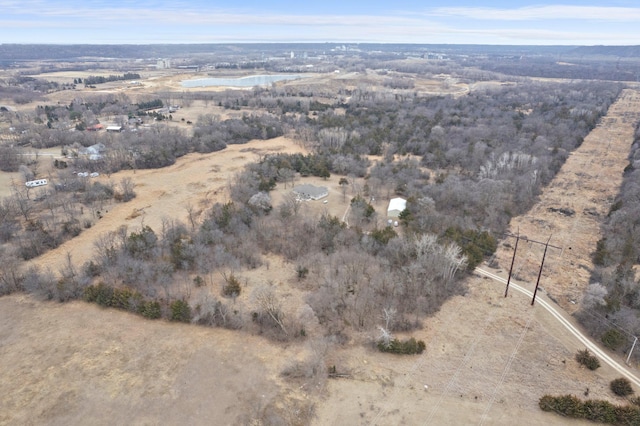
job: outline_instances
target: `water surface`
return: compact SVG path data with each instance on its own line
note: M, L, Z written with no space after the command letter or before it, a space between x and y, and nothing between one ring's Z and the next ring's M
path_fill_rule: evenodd
M308 76L298 75L256 75L252 76L249 76L237 78L207 78L188 80L183 80L181 83L182 86L187 88L200 87L223 86L243 87L264 86L279 81L292 80L309 77Z

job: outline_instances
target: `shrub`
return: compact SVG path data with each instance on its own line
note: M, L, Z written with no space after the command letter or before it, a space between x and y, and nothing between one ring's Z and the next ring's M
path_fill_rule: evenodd
M298 265L296 269L298 280L301 280L306 278L309 272L309 270L308 268L301 265Z
M614 406L616 414L617 420L617 424L624 425L640 425L640 408L631 404L630 406Z
M155 301L145 301L139 306L138 310L139 314L148 319L157 319L161 318L161 307L159 302Z
M191 318L191 309L189 305L186 301L182 300L177 300L172 302L170 306L171 313L170 320L180 322L190 322Z
M88 261L90 262L85 263L83 269L84 267L84 275L88 277L96 277L100 275L102 271L101 265L92 261Z
M600 367L600 363L597 357L591 354L588 349L583 350L579 350L576 355L575 358L577 362L591 370L595 370Z
M226 283L223 288L222 292L223 296L228 297L236 297L240 294L241 290L241 285L239 280L232 274L227 278L225 276Z
M417 341L413 337L409 339L404 341L396 339L391 340L388 343L382 340L377 343L378 349L383 352L386 352L398 354L421 354L425 350L426 346L423 340Z
M637 397L632 397L628 399L630 403L636 406L639 406L640 408L640 397L636 396Z
M623 333L616 329L610 329L606 332L605 332L601 338L602 343L608 348L615 351L625 342L626 338Z
M624 397L633 394L633 389L629 380L623 377L615 379L610 382L610 388L614 394Z
M589 420L596 421L604 423L617 424L616 406L607 401L601 400L586 400L583 404L584 417Z
M84 293L84 299L88 302L97 304L104 307L111 307L112 300L113 294L113 288L103 283L100 283L96 285L91 285L85 288Z
M585 418L584 414L582 401L574 395L568 395L556 396L544 395L539 401L539 407L544 411L548 411L555 412L559 414L574 418Z

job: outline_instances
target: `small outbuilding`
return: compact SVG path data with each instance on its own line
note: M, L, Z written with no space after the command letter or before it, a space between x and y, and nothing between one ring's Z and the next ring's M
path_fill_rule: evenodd
M99 131L104 129L104 127L103 125L98 123L98 124L91 125L86 127L86 130L89 131Z
M387 211L387 217L397 218L406 208L406 200L401 198L394 198L390 200L389 205Z
M304 200L318 200L328 196L328 188L324 187L317 187L313 185L309 184L302 184L304 185L299 185L293 188L293 192L299 199Z

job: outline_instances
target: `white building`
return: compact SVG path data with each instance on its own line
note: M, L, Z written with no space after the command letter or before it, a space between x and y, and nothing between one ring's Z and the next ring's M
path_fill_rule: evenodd
M399 217L400 213L406 209L406 200L401 198L394 198L390 200L389 205L387 211L387 216L396 218Z
M158 59L156 64L156 68L159 69L166 69L171 68L171 63L170 59Z

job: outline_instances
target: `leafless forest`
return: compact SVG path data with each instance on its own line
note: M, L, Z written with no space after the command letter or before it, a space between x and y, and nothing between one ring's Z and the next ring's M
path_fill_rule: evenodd
M138 64L123 58L103 69L86 63L22 58L17 63L4 51L0 81L0 171L14 174L0 208L0 294L26 292L46 300L66 301L78 299L132 312L150 319L161 318L261 335L279 342L314 340L318 356L283 372L288 378L316 380L341 374L323 361L329 345L371 344L378 340L417 329L451 296L466 292L460 279L482 261L491 258L512 217L526 213L538 195L635 76L633 59L588 61L583 51L575 67L560 66L553 59L558 53L523 56L507 51L489 53L447 52L431 57L426 53L389 48L320 54L302 46L314 60L313 77L248 89L186 90L164 87L107 93L98 90L115 82L149 78ZM189 211L188 222L164 217L161 228L116 228L95 240L92 260L78 265L71 259L55 271L30 262L93 227L117 203L129 203L139 190L129 178L118 178L118 171L165 168L187 154L219 152L233 145L283 136L298 141L308 153L264 155L227 179L228 201L201 206L181 206ZM604 225L604 237L593 250L596 267L584 304L636 336L640 330L640 294L635 270L640 260L639 192L640 130L630 151L623 187ZM232 73L305 72L301 54L287 63L264 61L249 45L243 55L223 50L213 54L196 52L179 63ZM309 177L324 179L339 175L344 198L350 198L349 213L342 218L328 213L310 214L291 193L276 199L271 192L290 188ZM299 299L284 298L282 286L269 280L248 286L245 272L269 269L274 258L295 266L295 274L286 278ZM385 205L373 201L402 197L408 201L398 227L387 225ZM614 332L588 314L577 315L599 339ZM185 118L177 115L195 105L206 105L204 113ZM79 73L64 82L47 78L48 72ZM25 181L46 178L50 184L37 188L25 187ZM118 126L117 133L94 129L102 122ZM114 81L87 80L90 75L108 73ZM109 178L98 180L77 175L85 170ZM45 168L43 152L56 152ZM434 80L441 86L439 92L427 89ZM351 77L337 80L335 70Z

